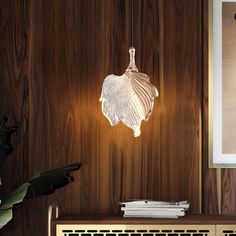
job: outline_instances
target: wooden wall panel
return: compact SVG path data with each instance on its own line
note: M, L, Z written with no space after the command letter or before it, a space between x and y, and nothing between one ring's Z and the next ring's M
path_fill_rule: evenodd
M14 124L18 125L19 129L17 133L13 138L14 154L7 159L0 171L2 179L1 191L0 196L13 190L25 181L28 176L30 156L28 151L29 147L29 75L28 71L29 67L29 60L28 56L29 48L29 24L29 1L0 1L0 114L8 116L9 120L9 124ZM15 221L14 221L6 227L6 233L0 233L2 235L15 235L18 231L20 235L24 235L24 228L22 227L23 217L26 212L24 208L19 207L15 214Z
M40 1L12 1L1 1L0 48L1 52L0 91L1 91L0 112L10 116L12 123L16 122L21 128L16 138L16 150L6 163L3 174L8 185L4 191L8 191L39 171L75 162L82 162L82 168L75 176L75 182L56 193L52 196L26 202L16 213L16 218L5 229L3 235L46 235L47 204L58 200L64 212L88 214L119 214L118 201L132 198L148 198L164 200L190 199L192 213L199 213L201 209L201 163L202 125L201 121L202 109L202 0L134 0L134 43L137 53L137 65L140 70L147 73L161 94L156 101L153 113L148 122L142 123L142 135L138 138L134 138L131 130L121 124L116 127L111 127L101 111L99 100L103 79L109 73L122 74L128 65L128 50L130 43L130 11L131 1L121 0L62 0ZM18 178L15 178L15 170L11 167L17 164Z
M161 193L163 198L186 198L191 199L191 209L193 213L199 213L200 205L200 196L201 192L200 187L201 140L201 88L202 84L201 77L202 70L201 65L201 51L198 50L201 48L201 1L163 1L163 85L162 89L163 109L161 112L161 133L160 137L161 141L161 170L168 171L161 181L162 185L162 189Z
M208 168L208 109L208 52L208 0L204 0L203 3L203 62L203 98L202 105L203 103L202 110L203 123L202 136L202 155L203 159L202 166L202 177L203 187L202 196L203 200L202 205L202 212L205 213L216 214L221 212L221 192L220 188L221 178L221 170L216 170L218 169L212 168L213 169Z

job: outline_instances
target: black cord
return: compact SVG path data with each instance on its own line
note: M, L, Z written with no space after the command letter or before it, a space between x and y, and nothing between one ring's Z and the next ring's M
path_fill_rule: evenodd
M131 0L131 47L134 47L134 0Z

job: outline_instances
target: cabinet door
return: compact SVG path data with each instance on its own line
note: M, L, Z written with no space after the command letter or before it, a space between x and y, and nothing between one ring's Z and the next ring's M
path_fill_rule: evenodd
M225 236L232 235L236 235L236 223L235 221L235 225L216 225L216 236Z

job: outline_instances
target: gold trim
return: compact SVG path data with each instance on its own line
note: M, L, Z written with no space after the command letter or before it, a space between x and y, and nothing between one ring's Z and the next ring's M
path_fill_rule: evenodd
M208 0L208 128L208 147L209 163L209 167L212 168L216 167L214 163L213 162L213 119L212 115L213 109L213 0Z

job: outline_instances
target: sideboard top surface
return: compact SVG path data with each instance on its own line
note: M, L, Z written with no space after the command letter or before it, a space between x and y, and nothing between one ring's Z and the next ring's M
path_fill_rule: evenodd
M164 219L142 218L124 218L120 216L95 215L93 216L89 215L87 216L72 214L68 214L66 215L61 215L58 219L54 219L53 222L55 224L236 224L236 214L234 215L203 215L205 214L199 215L187 215L178 219Z

